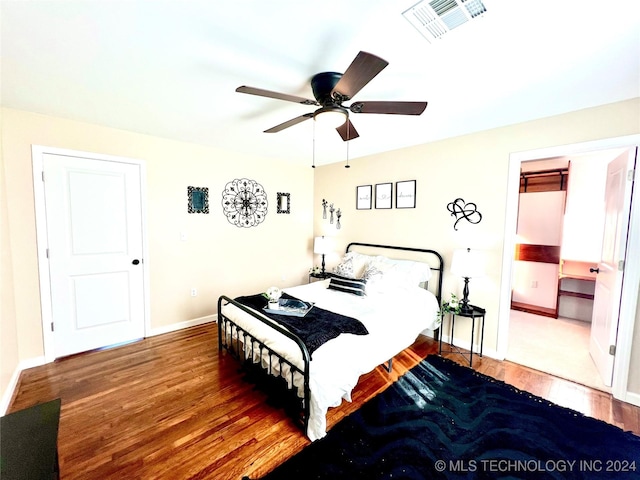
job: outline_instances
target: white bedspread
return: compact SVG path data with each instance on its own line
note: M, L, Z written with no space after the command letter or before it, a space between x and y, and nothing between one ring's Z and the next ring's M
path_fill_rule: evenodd
M313 354L310 364L310 414L307 435L312 441L326 436L326 415L328 408L340 405L343 399L351 402L351 393L361 375L369 372L412 344L423 330L436 328L437 321L438 302L433 294L419 287L387 289L383 292L370 293L364 297L338 292L327 288L329 280L283 289L290 295L309 302L314 302L317 307L359 319L369 331L368 335L342 334L318 348ZM258 338L263 339L268 346L282 354L295 365L302 365L299 348L290 340L231 305L225 305L222 313ZM303 396L302 379L294 377L293 383L298 387L298 395ZM290 378L286 366L282 372L286 378ZM262 358L263 363L267 363L269 359Z

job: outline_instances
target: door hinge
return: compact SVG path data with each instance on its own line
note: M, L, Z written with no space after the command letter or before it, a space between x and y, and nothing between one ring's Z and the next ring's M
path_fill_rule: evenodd
M43 183L45 180L45 178L44 171L41 172L41 176Z
M51 322L51 331L54 332L54 324L55 323Z
M633 169L628 171L628 178L627 176L628 181L634 181L635 174L635 170Z
M624 260L620 260L618 263L618 270L620 271L624 271L625 263L625 261Z
M49 250L47 247L46 252L46 258L49 259Z
M610 345L609 350L609 354L613 356L615 356L616 350L616 346L614 345Z

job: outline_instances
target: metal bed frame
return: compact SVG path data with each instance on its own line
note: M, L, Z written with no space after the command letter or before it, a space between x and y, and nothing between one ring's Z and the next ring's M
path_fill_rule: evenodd
M273 366L279 364L279 376L282 376L282 365L287 364L291 378L291 386L290 391L300 405L299 413L294 416L293 420L306 434L310 413L309 367L310 355L305 345L299 337L269 318L260 315L255 311L222 294L218 300L218 347L220 352L225 350L235 358L241 362L241 366L250 369L256 367L254 353L258 348L260 361L258 365L269 375L273 375ZM300 349L302 361L302 367L298 367L231 320L222 313L223 303L233 305L292 340ZM430 254L436 258L428 262L431 270L438 273L437 283L434 294L441 306L444 265L444 261L441 255L434 250L353 242L348 244L345 252L350 252L352 247L360 247L406 251ZM303 379L303 398L299 398L296 393L297 389L294 384L294 376L297 372ZM262 367L262 360L264 351L268 353L269 363L267 367ZM392 369L392 358L385 367L389 373ZM440 332L438 327L433 334L438 341ZM249 341L251 346L249 353L245 347ZM424 287L428 289L428 282Z

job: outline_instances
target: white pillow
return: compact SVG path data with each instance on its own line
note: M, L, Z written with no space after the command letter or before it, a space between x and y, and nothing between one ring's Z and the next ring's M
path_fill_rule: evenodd
M347 252L339 264L335 267L334 272L351 278L362 278L364 271L367 266L375 257L369 255L361 254L357 252Z
M426 263L422 262L408 260L388 259L387 257L386 261L394 265L401 271L405 272L409 276L417 278L419 283L426 282L430 280L432 273L430 266Z
M367 294L380 293L384 293L388 290L390 286L393 286L392 282L384 282L384 272L378 268L378 266L375 261L371 261L366 267L362 277L366 282L366 290Z
M382 273L381 278L376 280L376 283L386 283L394 286L407 287L413 287L418 286L422 283L428 281L431 277L431 270L428 264L414 261L390 259L383 256L378 256L370 263L369 268L373 268Z
M353 259L345 257L334 269L333 272L341 276L349 278L355 278L354 272Z

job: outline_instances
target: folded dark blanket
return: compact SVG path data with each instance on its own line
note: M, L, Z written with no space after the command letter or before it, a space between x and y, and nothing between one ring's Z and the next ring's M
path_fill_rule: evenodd
M326 342L336 337L342 333L349 333L359 335L368 335L367 329L359 320L323 309L315 306L303 317L290 316L270 313L262 309L268 305L268 300L261 294L245 296L234 298L237 302L256 310L275 320L296 335L302 340L311 356L314 351ZM282 298L295 299L295 298L283 292Z

